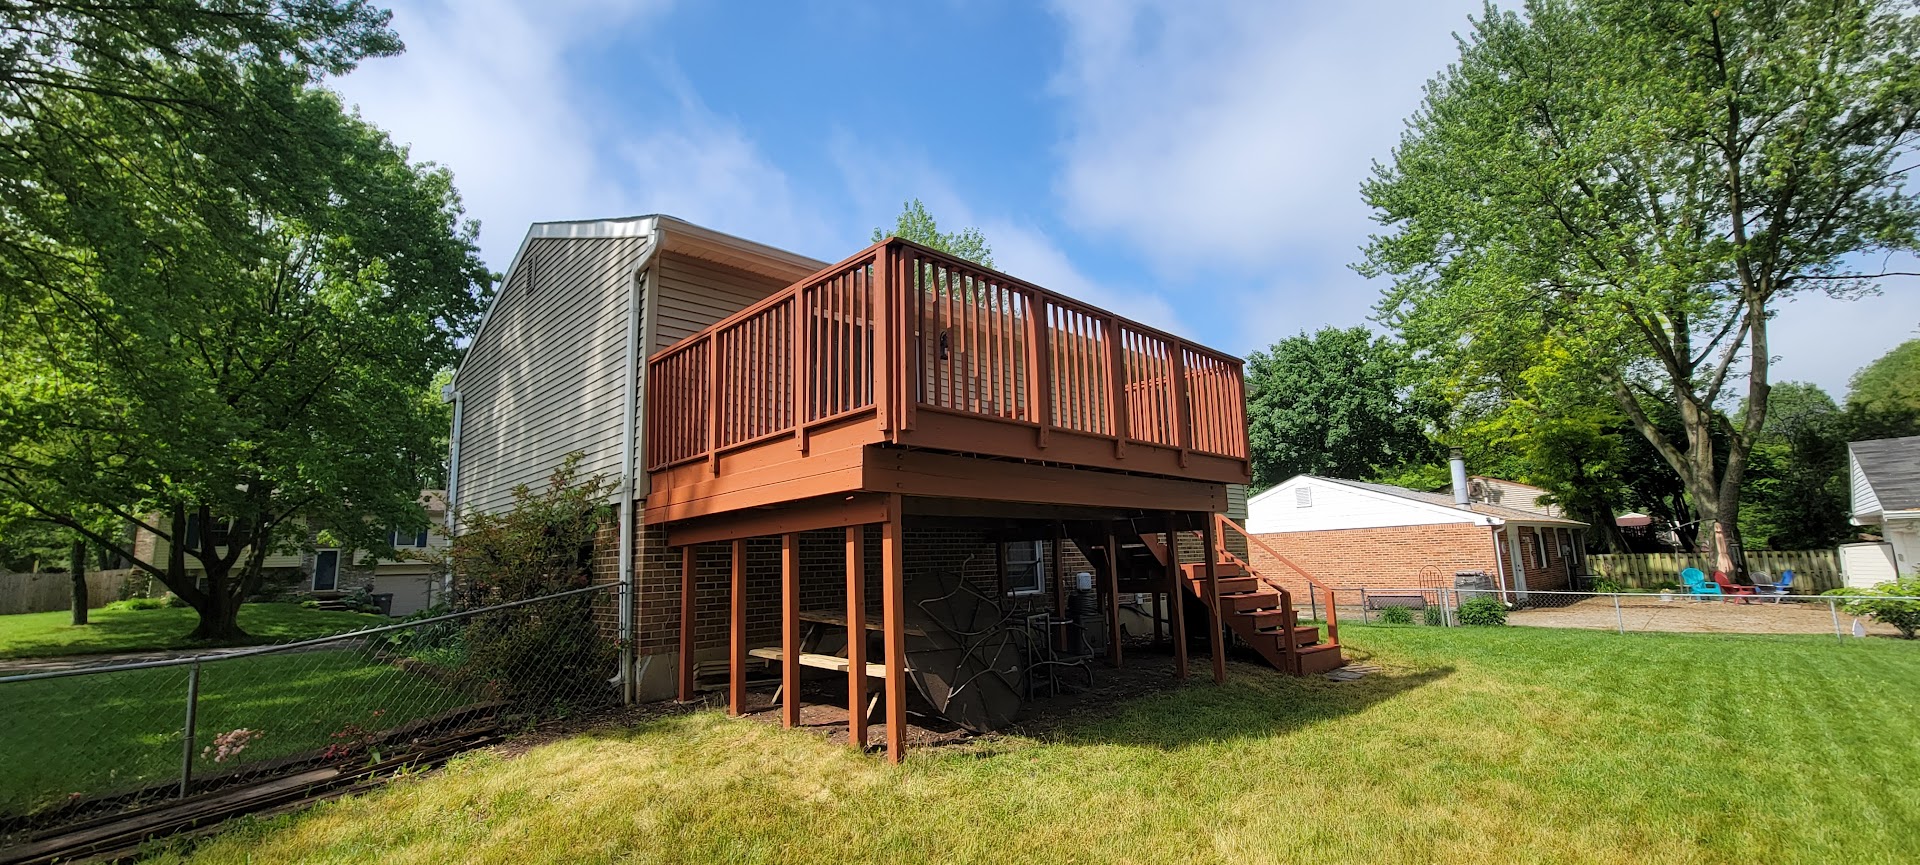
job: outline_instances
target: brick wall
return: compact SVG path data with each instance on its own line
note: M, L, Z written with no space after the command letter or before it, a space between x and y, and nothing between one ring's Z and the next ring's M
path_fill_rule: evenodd
M1454 572L1470 570L1495 571L1493 539L1489 528L1477 526L1454 524L1258 534L1259 540L1327 585L1337 588L1421 587L1423 569L1446 585L1452 585ZM1305 593L1305 582L1257 546L1253 551L1253 567L1297 594Z
M1563 554L1561 538L1555 534L1567 530L1555 528L1541 528L1546 556L1546 564L1543 568L1536 563L1534 531L1529 527L1521 526L1515 528L1520 540L1523 567L1527 589L1545 591L1571 589L1568 562Z

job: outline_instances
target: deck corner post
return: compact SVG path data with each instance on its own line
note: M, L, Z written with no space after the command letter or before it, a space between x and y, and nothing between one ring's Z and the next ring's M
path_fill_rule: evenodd
M1109 624L1108 645L1110 662L1116 669L1123 666L1123 651L1121 643L1121 631L1119 589L1119 561L1117 537L1110 523L1105 538L1107 548L1106 589L1107 601L1106 610Z
M782 611L782 725L788 729L800 724L800 659L801 647L799 619L799 534L792 532L782 535L782 578L781 589Z
M854 525L845 529L848 684L848 708L849 742L864 753L868 743L866 629L864 526Z
M1221 602L1218 583L1217 548L1217 528L1212 514L1208 514L1202 524L1204 536L1202 547L1207 552L1203 562L1209 619L1211 664L1215 683L1224 683L1226 679L1225 648Z
M1169 626L1174 647L1175 669L1177 679L1184 681L1189 677L1188 650L1184 606L1184 595L1186 591L1182 569L1179 539L1175 514L1170 511L1164 513L1167 548L1167 591L1170 597Z
M887 749L887 761L896 764L903 762L906 736L905 627L903 524L900 495L889 495L887 521L882 524L883 579L882 583Z
M745 714L747 641L745 539L734 539L731 546L731 562L729 684L729 715L738 716Z

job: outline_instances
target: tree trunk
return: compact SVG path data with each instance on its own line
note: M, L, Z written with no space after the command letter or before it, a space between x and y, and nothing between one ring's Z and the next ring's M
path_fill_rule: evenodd
M219 581L209 578L207 591L201 596L203 603L192 603L199 616L198 624L189 636L189 640L209 642L235 643L247 640L250 636L238 625L237 616L240 605L239 600L228 588L224 579Z
M72 601L71 624L77 626L87 625L89 620L89 599L86 578L86 541L76 539L72 544L70 560L72 587Z

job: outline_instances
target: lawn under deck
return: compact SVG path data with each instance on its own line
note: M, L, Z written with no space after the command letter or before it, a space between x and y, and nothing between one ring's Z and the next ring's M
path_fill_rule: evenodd
M510 758L486 753L366 796L235 829L176 861L587 862L1325 862L1588 861L1596 862L1907 861L1920 837L1920 644L1881 639L1606 634L1580 631L1363 627L1342 627L1350 652L1387 670L1353 683L1291 678L1241 665L1224 688L1206 684L1137 700L1040 740L1009 736L914 753L902 768L826 743L816 735L708 712L558 741Z

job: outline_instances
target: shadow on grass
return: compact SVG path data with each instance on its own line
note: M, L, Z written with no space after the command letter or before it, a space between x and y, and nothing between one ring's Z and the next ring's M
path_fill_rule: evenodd
M1186 687L1117 702L1106 711L1081 713L1039 734L1045 739L1070 744L1113 744L1168 749L1245 739L1267 739L1348 716L1452 675L1452 665L1418 670L1382 670L1353 681L1337 682L1318 676L1294 677L1254 664L1232 663L1225 685L1214 685L1204 665L1195 667L1199 676ZM1369 655L1349 651L1354 664L1366 663Z

